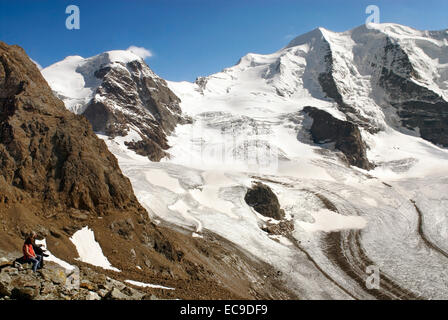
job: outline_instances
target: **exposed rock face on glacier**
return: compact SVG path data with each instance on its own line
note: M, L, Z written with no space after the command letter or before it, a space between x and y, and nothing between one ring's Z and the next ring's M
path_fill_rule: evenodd
M182 119L179 104L180 100L167 86L165 81L154 74L142 59L127 51L111 51L86 59L79 57L70 57L45 69L43 73L57 95L64 101L68 109L76 113L84 115L91 123L94 131L103 133L111 137L129 135L130 139L126 142L128 147L140 154L147 156L154 161L158 161L166 155L165 150L169 148L166 137ZM70 79L66 86L61 85L61 77Z
M259 213L266 217L273 218L279 220L284 218L285 213L280 207L277 197L267 185L260 183L256 183L250 188L248 190L244 198L247 204L255 209Z
M302 110L313 119L312 125L310 131L314 142L318 144L334 144L334 148L341 151L345 155L348 164L356 166L367 170L372 169L372 165L367 158L366 151L366 147L361 135L359 128L354 124L348 121L343 121L335 118L328 112L312 107L306 107Z
M397 72L392 68L383 67L381 73L379 84L386 92L386 99L396 111L402 125L408 129L412 130L416 129L419 130L421 137L436 144L448 147L448 101L435 92L423 85L417 83L413 80L423 80L413 65L405 51L398 44L394 44L389 39L387 44L384 48L385 56L392 56L391 66L400 66L401 72Z

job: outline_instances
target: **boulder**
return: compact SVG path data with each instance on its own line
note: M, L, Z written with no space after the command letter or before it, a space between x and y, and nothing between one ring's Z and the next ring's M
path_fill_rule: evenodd
M19 268L15 267L6 267L2 269L2 273L6 273L10 275L11 276L17 275L19 272ZM22 265L19 267L23 269Z
M95 291L97 288L97 286L91 282L87 280L81 280L80 283L80 287L91 291Z
M123 293L117 288L115 286L113 289L108 292L104 298L104 299L109 300L128 300L129 298L130 297Z
M12 287L10 285L11 281L11 277L5 272L1 272L0 275L0 297L8 296L12 295L11 294Z
M43 282L41 286L40 293L40 295L49 298L56 292L58 291L57 286L50 282Z
M11 298L15 300L34 300L34 298L38 295L38 291L36 289L28 287L18 287L13 289L11 293Z
M95 292L89 291L87 295L86 296L86 300L101 300L101 297Z
M45 281L50 281L55 284L65 284L66 280L66 276L65 271L61 268L54 268L48 269L50 268L45 268L39 271Z
M0 257L0 267L6 266L7 265L11 265L12 263L13 262L3 257Z
M107 289L99 289L97 292L97 293L101 298L105 298L109 292Z
M284 211L280 207L277 196L273 193L269 186L258 182L248 189L244 199L248 205L254 208L254 210L266 217L273 218L279 220L284 218Z
M10 284L12 286L11 295L11 299L22 300L34 300L39 294L41 285L40 281L33 275L25 274L17 277L12 280Z

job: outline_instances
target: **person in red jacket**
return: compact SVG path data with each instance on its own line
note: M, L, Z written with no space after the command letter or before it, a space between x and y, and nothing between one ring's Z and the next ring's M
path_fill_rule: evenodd
M44 257L49 257L49 255L45 253L46 249L45 251L40 244L36 244L37 234L36 232L32 231L30 236L31 238L33 249L36 255L41 256L40 264L39 265L38 269L42 269L44 265Z
M27 237L24 244L23 249L24 259L24 263L32 263L32 266L33 272L36 272L39 266L42 259L42 256L38 255L34 252L33 245L33 241L31 237Z

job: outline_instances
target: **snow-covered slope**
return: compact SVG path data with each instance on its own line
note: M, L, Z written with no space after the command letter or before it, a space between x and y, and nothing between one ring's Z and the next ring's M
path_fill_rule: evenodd
M170 156L157 163L128 150L124 139L100 135L117 158L122 170L130 179L137 196L155 221L164 220L191 231L192 236L207 239L210 233L215 233L231 241L277 270L277 275L299 298L380 299L448 298L448 273L445 267L448 257L445 232L447 228L448 150L435 144L446 145L446 100L447 94L446 55L448 35L445 31L435 32L419 31L399 25L383 24L367 30L364 26L339 34L322 28L296 38L286 47L270 55L247 54L234 66L191 83L168 82L168 87L181 99L180 108L193 122L178 125L168 138ZM301 110L308 105L325 111L337 119L351 122L359 128L369 161L376 165L369 171L348 165L342 153L331 140L315 144L310 129L315 120ZM254 181L263 182L273 190L286 214L282 221L264 217L247 204L243 198ZM372 267L379 267L381 281L378 289L368 289L366 280Z

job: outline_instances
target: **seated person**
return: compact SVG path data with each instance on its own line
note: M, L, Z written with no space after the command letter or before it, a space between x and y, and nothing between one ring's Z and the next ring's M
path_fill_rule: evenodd
M37 235L33 230L31 233L31 238L33 249L36 255L40 255L41 257L41 261L39 266L38 269L42 269L44 265L44 257L47 257L50 256L44 253L45 251L46 250L42 249L41 245L36 244L35 241L37 239Z
M33 272L36 272L38 267L39 267L42 259L42 255L36 255L33 248L33 242L32 237L27 237L23 246L23 251L24 257L23 262L26 263L32 263L32 266Z

